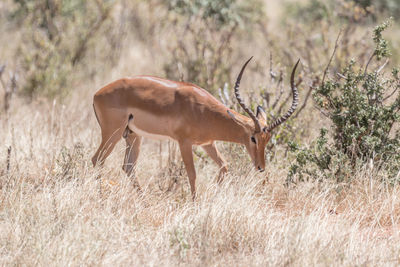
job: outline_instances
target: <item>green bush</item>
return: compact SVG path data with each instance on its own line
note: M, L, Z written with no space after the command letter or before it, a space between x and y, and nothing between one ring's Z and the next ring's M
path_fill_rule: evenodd
M339 182L346 180L352 176L359 166L368 162L374 167L386 171L392 182L399 182L400 158L400 129L396 125L400 120L400 94L396 94L400 81L398 69L393 69L390 75L385 75L382 71L384 64L371 71L367 67L374 57L378 62L390 56L387 42L382 38L382 33L390 24L387 22L375 28L373 37L376 47L366 67L359 68L354 61L350 62L338 79L334 79L323 82L313 94L314 99L316 104L332 125L331 130L321 129L319 138L313 142L309 148L301 148L295 144L290 144L291 150L296 152L296 162L291 166L288 178L293 182L296 175L302 181L305 177L314 178L331 178Z
M329 4L324 1L318 0L311 0L304 3L295 2L286 4L286 12L288 15L288 17L294 17L304 22L309 23L313 22L327 19L331 17L333 8L332 3Z
M220 28L226 27L227 25L242 24L255 19L260 15L260 11L261 3L256 1L222 0L172 0L167 3L169 12L174 12L186 17L197 16L204 20L208 20L213 23L213 26Z
M400 1L396 0L381 0L377 1L367 0L351 0L355 3L363 8L367 10L368 9L375 12L380 14L393 16L394 18L398 18L400 14ZM374 17L376 17L375 14Z
M32 98L37 96L56 97L63 97L68 93L72 80L72 71L76 69L85 57L88 51L97 44L92 40L105 28L110 17L110 12L112 5L112 1L104 0L93 0L89 1L79 0L14 0L16 6L9 16L16 26L23 29L22 40L18 48L16 57L20 65L25 78L22 85L22 93Z
M335 0L331 1L317 0L310 0L302 2L294 1L293 3L289 2L286 6L288 17L294 17L298 20L308 23L323 21L339 20L345 23L362 23L375 21L382 16L391 16L398 17L400 14L400 2L397 0L382 0L378 1L366 0Z
M162 2L168 9L168 18L171 22L174 29L169 37L169 50L171 57L164 65L164 70L167 77L174 80L183 79L195 83L202 87L207 89L214 93L216 89L231 79L231 70L232 66L229 63L232 56L232 49L231 42L240 29L245 27L258 20L262 17L262 3L258 0L245 1L235 0L197 0L193 1L183 0L172 0L174 1Z

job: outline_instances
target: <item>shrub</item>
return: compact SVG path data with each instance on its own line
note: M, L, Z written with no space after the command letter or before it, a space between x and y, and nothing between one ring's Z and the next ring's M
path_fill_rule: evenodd
M332 7L323 1L317 0L311 0L304 3L295 2L286 4L286 12L290 17L294 17L308 23L328 19L332 14Z
M350 178L360 164L370 163L372 167L383 170L385 168L392 182L399 182L400 158L400 130L396 125L400 120L400 94L396 94L400 84L399 70L393 69L391 75L385 75L382 71L387 62L381 66L371 71L367 67L374 57L378 62L390 56L387 42L382 38L382 33L389 25L388 21L375 28L373 39L376 47L370 59L364 68L357 67L356 62L352 60L338 78L325 81L314 91L313 96L316 104L332 125L331 130L321 129L319 138L313 142L309 148L301 148L296 144L290 144L291 149L296 152L296 160L290 169L288 179L293 182L296 174L301 181L306 177L317 178L332 178L339 182Z
M307 0L309 1L301 2L296 1L286 4L287 13L305 22L311 23L317 21L330 20L336 18L349 22L355 23L359 23L375 21L382 16L391 16L398 18L400 14L400 2L397 0L382 0L378 1L368 0L336 0L332 1L316 0Z
M231 41L240 29L261 18L262 14L261 1L257 0L246 1L232 0L197 0L193 1L181 0L176 0L163 3L169 11L168 15L174 29L169 38L171 57L164 66L164 70L168 78L175 79L183 79L197 84L213 92L226 81L231 80L231 66L229 63L232 56L232 52Z
M22 41L16 54L26 81L22 85L22 93L32 98L36 96L45 96L49 97L64 96L70 91L68 89L72 78L72 69L78 67L89 50L96 44L92 41L104 27L109 19L112 5L110 1L95 0L91 1L75 0L14 0L16 5L10 16L17 26L23 28Z
M378 1L364 0L336 0L332 1L314 0L308 0L310 1L289 3L286 6L287 12L292 16L297 18L306 23L313 23L323 21L339 20L345 23L362 23L375 21L380 14L390 14L394 15L399 14L393 10L395 1L389 0Z
M366 10L375 10L379 13L392 16L395 18L398 18L400 14L400 2L397 0L382 0L378 1L366 0L352 0L352 1Z

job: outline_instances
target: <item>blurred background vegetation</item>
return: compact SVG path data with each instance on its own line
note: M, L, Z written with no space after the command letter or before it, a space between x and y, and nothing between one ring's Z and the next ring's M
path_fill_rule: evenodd
M231 83L233 76L232 69L242 62L246 56L263 50L265 57L258 60L259 65L252 69L263 74L263 66L269 63L269 53L273 54L273 59L282 67L291 66L297 57L302 58L304 67L312 75L318 75L328 58L339 29L343 29L342 42L334 62L336 68L349 58L363 57L372 45L369 39L371 28L384 19L390 17L399 18L400 2L393 0L372 1L364 0L336 0L332 1L314 0L301 1L223 0L214 1L204 0L143 1L105 0L6 0L0 5L2 30L14 36L13 44L5 42L1 48L12 55L3 56L3 62L9 61L21 79L18 92L31 98L38 96L55 97L63 97L73 90L73 81L83 81L103 71L106 72L126 58L125 54L133 40L141 43L160 57L159 64L153 68L158 74L173 79L183 79L198 84L214 93L225 83ZM397 62L397 57L393 57L393 63Z
M326 90L339 93L347 88L361 88L364 80L371 83L359 92L370 99L371 90L377 89L382 96L377 106L397 98L398 73L389 71L399 63L399 29L400 2L396 0L303 0L299 1L257 0L147 0L3 0L0 4L0 27L2 34L0 45L1 84L4 90L2 100L4 108L1 115L13 111L13 99L22 99L26 105L39 101L47 102L55 100L67 103L74 94L82 95L81 101L90 103L92 94L103 85L117 78L139 74L148 74L195 83L208 90L228 106L240 110L232 94L232 85L241 64L253 54L256 59L245 74L243 92L247 101L254 107L260 103L272 119L284 111L289 104L288 75L297 58L301 59L302 67L298 74L298 84L301 99L298 111L289 122L277 130L268 148L269 159L273 161L279 151L290 158L288 140L306 144L320 133L320 126L330 127L334 130L327 142L347 142L345 148L335 147L351 158L347 152L353 137L342 137L342 132L333 126L337 117L326 116L319 110L325 107ZM370 142L374 138L387 138L377 145L366 145L364 150L356 155L363 162L377 158L370 148L379 146L379 153L389 153L383 147L389 142L391 147L390 153L396 153L399 144L369 128L366 123L362 138ZM316 163L318 157L309 153L305 163L303 150L303 158L291 170L292 177L301 172L299 168L309 161ZM389 26L378 38L373 28L393 16ZM331 103L329 112L346 112L351 105L343 107ZM379 119L385 118L395 125L399 121L396 116L383 115L375 109ZM390 105L393 114L398 114L396 99ZM391 124L383 126L388 131L399 128ZM392 176L396 177L399 168L394 168ZM386 99L389 89L396 91ZM292 149L299 151L299 146L291 144ZM330 170L329 162L325 162L325 170ZM355 130L345 133L355 136ZM340 78L348 82L341 85ZM322 176L309 172L311 176ZM360 95L361 102L366 99ZM355 163L349 158L349 164Z

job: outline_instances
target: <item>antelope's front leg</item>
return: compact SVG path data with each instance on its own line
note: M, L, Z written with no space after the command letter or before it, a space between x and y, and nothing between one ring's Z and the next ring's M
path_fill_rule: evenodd
M196 175L195 168L193 160L192 147L192 143L188 141L180 141L179 144L180 149L182 158L186 169L189 180L192 196L193 200L195 199L196 195L196 187L195 189Z
M210 144L202 146L202 147L211 159L218 165L220 169L218 179L217 178L218 183L221 183L223 180L224 175L227 171L227 163L219 152L214 142Z

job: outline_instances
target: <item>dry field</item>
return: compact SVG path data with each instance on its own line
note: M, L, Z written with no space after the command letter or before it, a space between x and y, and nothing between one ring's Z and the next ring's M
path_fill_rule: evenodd
M399 225L400 213L399 187L388 187L381 183L376 174L368 169L361 170L353 185L342 185L323 183L302 183L295 187L287 188L283 186L287 171L285 159L268 163L267 177L254 172L244 155L241 162L231 162L231 171L222 186L216 183L217 167L206 158L197 158L196 165L198 176L198 199L192 203L184 171L175 167L173 174L179 183L167 193L167 184L172 181L167 165L168 155L167 145L163 144L162 165L160 169L158 142L145 141L138 166L138 177L144 192L139 195L121 170L123 146L117 147L103 170L93 170L90 160L99 139L97 126L91 110L77 100L65 105L36 105L22 106L13 112L8 121L1 120L1 139L12 146L10 170L5 172L6 149L3 145L2 158L0 229L0 265L158 265L293 265L297 266L316 265L398 265L400 245Z
M177 266L398 266L400 261L400 185L387 185L381 174L369 165L362 167L350 183L337 184L330 181L311 181L285 186L288 168L293 159L284 153L285 147L280 148L276 157L267 162L267 170L263 173L256 173L243 147L222 143L217 144L228 161L230 170L221 186L216 183L218 167L198 149L195 154L198 194L196 201L192 202L186 174L174 143L144 140L137 168L137 178L144 192L138 193L121 168L125 149L122 141L118 144L102 169L93 168L90 160L100 141L100 131L92 109L92 97L95 91L108 82L124 75L135 74L152 74L163 75L158 56L151 55L152 50L139 42L132 42L124 51L119 63L103 74L83 78L72 84L75 88L65 100L39 97L31 101L20 95L14 96L8 113L0 113L0 213L0 266ZM322 117L313 115L317 111L310 106L298 120L310 122L309 136L316 135L319 126L325 123ZM14 48L2 43L0 56L12 63ZM0 28L6 33L0 40L21 41L20 33ZM263 52L256 49L255 53L261 56ZM235 66L234 73L238 72L239 66ZM251 80L251 71L246 78Z

